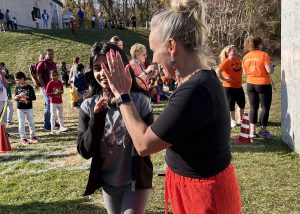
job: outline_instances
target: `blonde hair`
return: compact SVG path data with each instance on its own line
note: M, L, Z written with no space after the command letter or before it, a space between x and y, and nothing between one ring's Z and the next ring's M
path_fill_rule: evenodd
M234 45L228 45L230 46L226 46L221 52L219 56L222 63L227 57L228 59L228 54L231 49L235 47Z
M139 43L135 43L135 44L131 46L130 51L131 56L133 59L137 59L137 55L141 54L142 53L147 53L147 49L146 49L145 45Z
M113 36L110 40L110 43L116 44L120 41L122 40L117 36Z
M166 43L169 38L174 38L178 39L183 42L184 46L189 50L194 51L201 52L201 49L204 44L208 30L205 19L205 12L204 10L205 6L202 0L172 0L170 8L163 10L154 15L150 23L151 29L156 28L161 32L161 42Z
M247 52L248 52L259 49L259 45L263 43L262 39L259 37L255 37L251 35L244 41L244 51Z

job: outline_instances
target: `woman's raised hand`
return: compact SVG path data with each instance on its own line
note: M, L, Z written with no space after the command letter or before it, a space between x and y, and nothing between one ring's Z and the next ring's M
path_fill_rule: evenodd
M116 98L120 97L123 94L128 94L130 91L132 80L131 75L129 69L130 65L128 64L125 68L120 54L117 50L116 55L112 49L106 55L107 60L109 68L109 71L106 67L104 63L101 63L102 69L104 69L105 74L108 80L109 85L112 92Z

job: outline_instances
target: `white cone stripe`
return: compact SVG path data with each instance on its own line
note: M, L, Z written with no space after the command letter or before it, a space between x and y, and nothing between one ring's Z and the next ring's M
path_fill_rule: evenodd
M244 128L249 129L250 127L250 126L245 124L241 124L241 127Z
M249 138L249 134L240 133L240 136L245 138Z
M244 119L249 120L249 116L248 115L244 115L243 118Z

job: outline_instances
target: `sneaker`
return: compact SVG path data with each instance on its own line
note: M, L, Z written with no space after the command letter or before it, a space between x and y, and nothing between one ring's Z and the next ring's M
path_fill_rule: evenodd
M266 130L264 131L260 131L258 134L258 136L263 138L274 139L275 137L275 135L270 132Z
M31 143L26 139L21 139L21 143L24 145L29 145Z
M59 134L59 130L51 130L51 133L54 134Z
M31 138L30 141L32 143L37 143L38 142L38 138L35 136Z
M59 131L61 132L65 132L69 130L68 129L67 127L61 127Z
M237 123L236 125L236 121L232 120L231 121L231 128L232 128L236 127Z

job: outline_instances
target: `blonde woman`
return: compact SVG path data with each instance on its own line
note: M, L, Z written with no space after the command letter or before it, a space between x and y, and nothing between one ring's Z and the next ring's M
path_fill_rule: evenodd
M166 158L165 197L166 209L164 213L168 213L168 200L170 199L173 213L177 214L198 213L222 213L241 214L241 201L238 184L234 168L231 162L231 154L229 145L230 131L230 114L224 90L215 72L206 63L203 51L207 32L205 21L204 5L201 0L173 0L170 7L154 15L150 23L151 29L149 40L150 47L153 52L153 62L162 65L165 76L176 79L179 85L172 95L163 111L151 126L147 126L140 117L129 94L132 81L128 65L125 69L119 54L111 52L107 57L110 71L102 64L112 92L119 101L119 108L134 145L139 155L144 156L166 149Z
M130 48L130 52L132 59L130 62L131 67L133 70L137 78L137 83L138 81L139 86L146 90L147 90L147 84L151 77L155 75L155 65L149 65L147 69L145 69L144 65L147 58L147 50L145 46L142 44L136 43Z
M114 36L110 39L110 43L117 45L119 48L123 50L123 42L118 36Z
M80 64L80 57L74 57L72 66L70 70L69 79L69 85L72 80L74 82L75 77L78 73L77 68L78 64Z
M239 106L240 111L240 115L239 120L241 121L244 113L245 103L245 98L244 91L242 87L242 64L240 59L236 55L237 50L235 46L232 45L225 47L222 51L220 55L221 63L217 70L218 77L223 81L223 85L226 95L230 110L231 120L231 128L236 127L237 123L235 119L235 103Z

